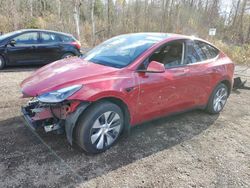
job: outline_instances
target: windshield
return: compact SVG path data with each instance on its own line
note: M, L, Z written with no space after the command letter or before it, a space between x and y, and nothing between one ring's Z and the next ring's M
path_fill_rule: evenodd
M11 36L19 33L23 31L18 30L20 31L16 31L8 33L1 35L0 36L0 40L3 40Z
M121 35L110 39L102 43L90 51L83 57L85 60L100 64L107 66L110 66L120 68L124 67L128 65L133 62L136 58L153 45L167 37L167 34L156 34L152 33L148 34L144 33L139 33L137 34L133 34Z

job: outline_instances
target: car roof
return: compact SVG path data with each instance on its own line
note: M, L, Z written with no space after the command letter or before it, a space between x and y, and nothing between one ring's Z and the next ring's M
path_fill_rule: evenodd
M207 43L208 44L219 50L221 49L218 48L210 42L208 41L193 35L186 35L173 33L169 33L153 32L145 32L143 33L130 33L133 34L143 34L151 36L162 36L162 40L160 41L158 41L158 43L168 39L183 39L196 40Z
M204 40L195 36L191 36L179 34L171 33L155 32L141 32L137 33L133 33L123 34L125 36L145 36L150 37L154 38L152 37L156 37L160 40L158 42L168 39L172 38L179 39L184 39L199 40L207 42L207 41Z
M39 32L46 32L58 34L63 35L70 36L74 36L71 34L62 32L50 30L38 29L22 29L17 31L24 32L30 32L34 31Z

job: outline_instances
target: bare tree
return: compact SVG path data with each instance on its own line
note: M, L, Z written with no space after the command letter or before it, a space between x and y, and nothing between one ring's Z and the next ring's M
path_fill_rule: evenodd
M144 30L147 31L148 29L148 9L149 3L148 5L148 0L145 0L144 5L144 15L145 13L144 18Z
M244 39L243 26L243 18L245 11L246 6L247 4L247 0L243 0L242 7L241 6L241 11L239 21L240 25L239 26L239 39L241 43L244 43Z
M29 0L30 14L31 17L33 17L33 0Z
M94 12L95 4L95 0L92 0L91 9L91 15L92 29L92 46L96 45L95 44L95 31L96 33L95 28L95 23Z
M13 22L13 26L14 30L17 30L18 26L18 11L16 11L16 1L15 0L11 0L10 2L10 6Z
M107 20L108 24L107 25L108 29L107 27L108 37L110 37L111 31L111 25L110 18L110 14L111 10L110 12L110 6L111 2L110 1L112 0L107 0L107 16L108 20L107 18L108 22Z
M74 7L74 12L73 12L75 23L76 28L76 32L78 40L80 40L80 29L79 25L80 19L79 13L80 15L79 8L81 6L81 2L80 2L77 0L75 0Z
M61 0L57 0L58 2L58 16L61 21Z

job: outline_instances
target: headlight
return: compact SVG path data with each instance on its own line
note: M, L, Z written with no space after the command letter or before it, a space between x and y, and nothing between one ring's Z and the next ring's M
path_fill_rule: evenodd
M72 86L66 87L61 89L46 93L43 94L37 97L37 98L40 102L51 103L56 103L61 102L68 98L68 97L72 95L76 92L81 89L82 85L74 85Z

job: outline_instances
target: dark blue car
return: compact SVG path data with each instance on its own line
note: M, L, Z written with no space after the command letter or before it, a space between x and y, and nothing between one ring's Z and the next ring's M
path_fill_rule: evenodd
M80 49L81 45L72 35L60 32L50 31L46 30L30 29L26 29L24 30L20 30L5 34L0 36L0 69L2 69L6 66L19 65L27 65L46 64L66 57L73 56L80 56Z

